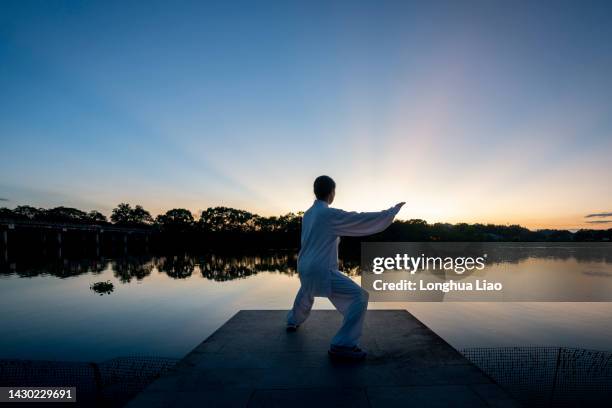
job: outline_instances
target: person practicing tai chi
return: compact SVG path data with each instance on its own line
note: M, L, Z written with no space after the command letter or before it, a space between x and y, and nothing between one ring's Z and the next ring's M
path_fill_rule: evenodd
M381 232L387 228L405 203L402 202L386 210L378 212L348 212L328 206L334 201L336 184L332 178L324 175L316 178L314 182L314 192L316 199L311 207L303 215L301 235L301 247L298 257L298 270L301 286L296 296L293 307L287 317L287 332L294 332L309 316L315 297L327 297L343 316L342 326L332 340L329 352L331 357L350 359L363 359L367 354L358 345L368 304L368 293L357 284L338 270L338 247L340 236L363 236Z

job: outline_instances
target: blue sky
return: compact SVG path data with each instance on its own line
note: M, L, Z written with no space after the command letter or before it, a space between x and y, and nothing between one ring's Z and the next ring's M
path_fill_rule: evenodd
M310 206L312 178L325 172L338 182L337 206L359 210L386 208L397 201L407 201L400 218L422 218L429 221L519 223L535 228L610 227L584 215L612 211L612 75L612 7L605 2L498 2L494 1L378 2L187 2L3 1L0 5L0 197L3 205L29 204L46 207L66 205L109 212L119 201L141 204L155 214L177 206L197 211L213 205L228 205L269 215L302 210Z

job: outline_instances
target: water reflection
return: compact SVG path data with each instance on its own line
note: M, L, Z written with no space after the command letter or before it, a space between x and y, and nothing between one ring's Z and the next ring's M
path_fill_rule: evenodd
M110 267L113 271L115 277L123 283L129 283L135 278L138 282L151 274L155 266L152 257L132 257L116 259L108 263L107 267Z
M111 269L115 277L123 283L128 283L133 280L140 281L151 275L154 269L175 279L186 279L197 273L207 279L220 282L246 278L261 272L277 272L292 276L296 273L297 253L288 253L261 255L217 255L213 254L197 256L191 255L153 256L134 256L110 259L43 261L45 260L15 262L8 264L0 264L0 274L9 275L16 275L23 278L47 275L63 278L78 276L87 273L100 273L107 269ZM348 260L341 263L341 268L348 274L352 276L359 276L359 266L356 260Z
M584 271L581 273L588 276L592 276L606 278L612 278L612 272L600 271Z
M60 278L66 278L78 276L87 273L99 274L107 269L109 261L104 259L81 259L75 260L71 259L51 260L33 258L35 259L22 260L6 263L0 263L0 274L7 275L16 275L24 278L48 275Z
M198 262L201 274L204 278L215 281L225 281L244 278L266 271L282 273L292 276L296 273L297 256L294 252L289 254L284 254L257 256L232 257L213 255L209 257L200 258Z
M531 258L538 259L544 259L564 261L575 261L579 263L605 263L612 264L612 243L506 243L481 243L480 245L486 252L488 256L487 264L511 263L516 264Z
M177 279L184 279L190 277L193 273L196 263L195 257L185 255L181 256L163 257L154 259L153 263L160 272L166 273L169 277Z
M0 309L4 311L0 330L0 358L99 361L124 355L151 355L181 358L241 309L289 309L299 286L296 270L296 252L289 251L243 254L213 254L166 256L139 256L52 261L26 259L0 264ZM406 308L456 348L534 345L564 346L608 350L612 334L612 303L419 303L415 302L387 303L370 302L371 309ZM611 245L562 245L522 244L500 244L487 250L506 263L492 269L502 269L527 287L554 273L556 282L565 277L564 285L579 291L596 288L608 293L612 264L610 257ZM359 282L359 258L344 257L341 268ZM89 289L93 283L107 281L114 283L114 292L100 297ZM317 298L315 308L334 308L328 300Z
M175 279L186 279L196 273L207 279L220 282L246 278L264 271L271 271L291 275L296 275L297 255L294 251L259 254L255 255L220 254L155 256L150 255L115 258L71 259L54 260L36 259L26 259L0 264L0 274L13 275L26 278L42 275L47 275L63 278L78 276L87 273L99 274L110 268L117 279L123 283L142 280L150 276L155 269ZM580 264L599 264L603 265L612 264L612 244L604 243L591 244L587 243L573 244L511 243L478 243L479 249L488 255L487 265L517 264L533 259L546 260L573 261ZM360 276L359 257L354 254L346 254L341 262L341 270L351 276ZM586 270L581 272L585 276L612 277L612 271L604 270ZM471 244L455 243L459 246Z

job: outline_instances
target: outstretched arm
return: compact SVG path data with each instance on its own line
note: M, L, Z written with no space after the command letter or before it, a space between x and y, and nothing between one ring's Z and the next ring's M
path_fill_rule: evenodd
M400 210L405 203L402 202L388 209L378 212L349 212L338 209L332 209L331 220L332 229L334 233L340 236L362 236L374 234L382 231L388 227L392 222L395 216Z

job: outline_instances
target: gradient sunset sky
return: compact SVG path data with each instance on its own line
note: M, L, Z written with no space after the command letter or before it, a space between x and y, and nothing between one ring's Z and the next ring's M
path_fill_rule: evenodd
M470 222L519 223L531 228L611 228L612 215L585 217L612 211L612 2L566 1L299 2L109 1L1 1L0 12L0 207L24 204L46 207L64 205L109 212L119 201L142 205L154 214L179 206L195 211L221 204L268 215L305 210L312 202L311 183L317 175L328 174L337 180L336 206L352 210L378 210L406 200L399 218L421 218L431 222Z

